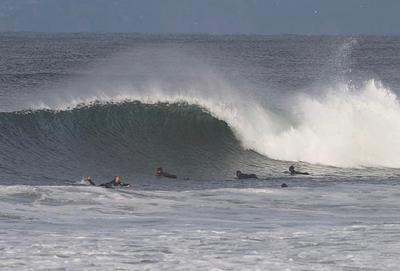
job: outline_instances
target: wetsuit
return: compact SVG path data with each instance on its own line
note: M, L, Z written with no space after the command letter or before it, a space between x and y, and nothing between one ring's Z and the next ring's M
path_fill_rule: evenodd
M117 182L114 181L116 180L112 180L112 181L102 184L99 185L106 188L112 188L116 186L121 187L127 187L131 185L120 182L117 183Z
M309 175L309 174L308 172L304 172L296 171L293 166L290 166L289 169L290 175Z
M175 175L164 172L162 172L161 176L163 177L176 179L178 177Z
M290 174L292 175L309 175L309 173L308 172L304 172L294 171L294 172Z
M170 174L166 172L163 171L162 168L158 168L156 174L159 177L163 177L176 179L177 177L176 175Z
M254 178L252 179L257 179L259 178L255 175L257 174L249 174L241 173L237 175L238 179L249 179Z

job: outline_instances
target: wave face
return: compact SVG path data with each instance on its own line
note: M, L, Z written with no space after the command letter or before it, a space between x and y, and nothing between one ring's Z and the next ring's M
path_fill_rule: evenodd
M0 121L1 133L0 142L2 149L1 163L5 171L12 175L16 169L19 176L35 176L42 179L51 178L57 180L57 176L67 177L77 173L108 176L114 172L129 175L133 172L146 175L152 174L156 168L161 165L174 171L181 175L193 174L199 178L206 168L208 176L214 176L226 170L232 175L234 167L246 164L249 158L257 159L261 156L243 150L226 122L216 119L199 106L182 103L170 104L166 103L146 104L139 102L126 102L122 103L98 103L63 111L43 110L0 113Z

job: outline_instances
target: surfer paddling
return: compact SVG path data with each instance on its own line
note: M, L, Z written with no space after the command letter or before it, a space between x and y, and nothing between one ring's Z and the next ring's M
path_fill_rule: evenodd
M113 180L109 182L102 184L99 185L106 188L121 187L127 187L131 185L123 183L122 183L120 178L119 176L115 176Z
M157 168L156 172L156 176L161 177L171 178L176 179L177 177L176 175L172 174L170 174L164 171L162 167L158 167L160 168Z
M99 186L107 188L120 187L128 187L131 185L129 184L123 183L122 184L121 179L119 176L115 176L113 180L109 182L101 184ZM90 176L86 177L85 176L84 180L86 184L92 186L96 186L96 185Z
M239 170L237 170L236 173L236 177L239 179L258 179L257 175L255 174L247 174L243 173Z
M309 173L308 172L304 172L296 171L294 165L292 165L289 167L289 171L290 175L309 175Z

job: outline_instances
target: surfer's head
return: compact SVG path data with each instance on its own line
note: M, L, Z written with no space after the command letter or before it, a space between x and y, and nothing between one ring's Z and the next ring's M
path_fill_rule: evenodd
M295 171L295 169L294 165L291 165L289 168L289 170L291 173Z
M157 176L161 176L163 172L163 170L160 166L158 169L157 167L156 174Z
M239 175L243 174L242 173L241 171L237 170L236 172L236 176L239 177Z

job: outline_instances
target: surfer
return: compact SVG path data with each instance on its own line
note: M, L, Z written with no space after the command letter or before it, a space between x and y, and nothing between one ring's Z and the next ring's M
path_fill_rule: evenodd
M242 173L242 172L238 170L237 172L236 170L236 175L238 179L257 179L259 178L255 175L257 174L248 174Z
M90 176L86 177L84 180L87 184L92 186L96 186L96 185L92 180Z
M156 176L161 177L171 178L176 179L177 177L176 175L170 174L166 172L165 173L162 167L158 167L160 168L157 168L156 172Z
M290 175L309 175L309 173L308 172L304 172L296 171L294 165L292 165L289 167L289 171Z
M122 183L119 176L115 176L113 180L109 182L102 184L99 185L106 188L112 188L116 186L123 187L127 187L131 185L123 183Z

